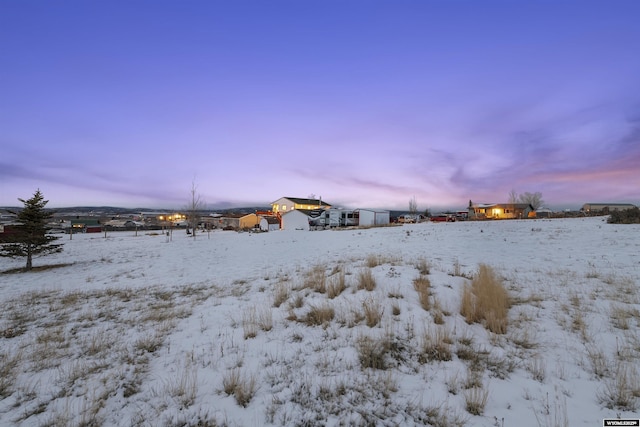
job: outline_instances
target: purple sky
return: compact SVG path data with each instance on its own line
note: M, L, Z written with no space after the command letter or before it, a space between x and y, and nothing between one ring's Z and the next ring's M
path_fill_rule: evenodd
M408 208L409 199L415 196L419 208L466 207L469 202L507 202L509 192L540 192L549 207L579 207L586 202L640 202L640 0L565 1L374 1L156 1L49 1L7 0L0 2L0 205L18 205L39 187L51 206L108 205L131 207L185 207L193 181L207 206L267 204L282 196L305 197L314 194L331 203L351 207Z

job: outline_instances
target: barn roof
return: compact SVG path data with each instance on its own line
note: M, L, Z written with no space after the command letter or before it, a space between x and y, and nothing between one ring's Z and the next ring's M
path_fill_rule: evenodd
M327 206L331 206L331 205L319 199L299 198L291 197L282 197L293 202L296 204L313 205Z

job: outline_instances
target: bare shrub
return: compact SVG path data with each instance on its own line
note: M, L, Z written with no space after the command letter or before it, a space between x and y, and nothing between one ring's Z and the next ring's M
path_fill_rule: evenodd
M477 273L474 277L470 287L465 285L462 292L461 313L465 318L468 323L483 323L487 330L499 334L503 334L507 332L508 318L508 312L510 305L510 301L508 293L501 281L491 267L481 263Z
M430 311L431 307L431 303L430 299L431 293L430 291L431 285L429 278L423 275L413 280L414 289L417 291L419 298L420 303L424 310Z
M358 289L361 290L363 289L369 291L373 291L376 287L376 281L374 277L371 268L367 269L363 269L359 274L358 277Z
M374 327L378 325L383 315L384 310L382 306L379 301L372 298L367 298L363 304L363 310L365 318L366 324L369 327Z

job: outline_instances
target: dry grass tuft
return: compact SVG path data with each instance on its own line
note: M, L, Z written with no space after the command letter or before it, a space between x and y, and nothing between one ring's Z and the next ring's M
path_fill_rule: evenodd
M640 398L640 378L634 366L626 364L619 363L616 370L615 377L605 380L604 386L598 395L599 401L606 407L611 410L618 409L629 411L636 411L638 408L638 398Z
M273 329L273 318L272 313L269 307L263 307L257 310L257 315L256 317L257 323L261 330L267 332Z
M408 349L403 339L400 338L389 329L383 335L378 337L360 336L357 340L357 351L360 364L363 369L369 369L386 370L392 367L406 362L406 357Z
M598 378L602 378L608 375L610 370L611 365L609 360L599 345L586 345L586 352L592 368L592 373Z
M422 336L421 345L421 351L419 357L419 363L428 363L434 361L450 361L452 357L451 345L453 341L449 331L441 327L439 327L434 330L426 330Z
M417 262L416 267L418 270L421 276L425 276L430 274L431 265L430 264L425 258L420 258Z
M327 304L325 304L321 306L312 306L302 320L306 324L309 326L320 326L325 325L329 323L333 320L335 316L335 309Z
M385 264L389 264L393 265L399 262L399 259L387 255L377 254L379 255L370 254L365 261L365 265L370 268L374 268L381 265Z
M156 333L142 336L136 340L134 345L136 349L142 352L153 353L163 346L164 339L164 335Z
M358 354L361 367L367 369L367 368L383 370L387 369L386 357L390 349L390 342L385 339L376 339L366 336L359 339L357 345Z
M278 307L288 300L291 292L291 288L289 284L281 281L276 284L273 293L273 306L277 308Z
M327 280L326 271L326 266L320 264L313 267L306 275L304 282L304 288L309 288L316 292L324 294L326 291L326 284Z
M371 298L367 298L363 304L363 308L365 320L368 327L374 327L379 324L384 312L384 309L379 301Z
M542 383L546 380L546 363L540 355L536 355L530 359L528 363L526 368L531 374L533 379Z
M330 278L326 291L327 291L327 297L331 299L335 298L341 294L347 288L346 281L345 272L341 270Z
M18 368L23 354L14 354L0 353L0 399L10 396L13 393L14 381L18 373Z
M366 266L369 268L374 268L382 264L383 264L383 262L380 256L372 254L369 254L366 260Z
M488 399L489 391L484 388L473 387L464 391L464 396L466 411L473 415L482 415L486 406Z
M174 378L171 378L165 385L167 393L178 403L181 409L187 408L194 404L196 399L198 389L197 370L190 363L188 359L184 362L184 366L180 366Z
M254 375L244 376L241 374L240 370L236 368L229 371L223 376L223 391L228 395L234 395L236 401L240 406L245 407L248 405L255 394L257 387L256 377Z
M244 340L254 338L257 336L258 332L257 312L255 307L251 307L243 313L242 323Z
M419 277L413 280L414 289L417 291L419 298L420 303L423 309L427 311L431 310L431 300L430 302L431 290L430 292L431 285L430 281L428 277L424 275L420 275Z
M636 324L640 323L640 311L634 307L629 307L625 305L619 304L612 304L609 312L612 324L615 328L623 330L629 330L632 326L632 322L635 318Z
M363 289L369 291L373 291L376 287L377 283L370 268L364 269L359 273L358 278L358 289L361 290Z
M487 330L499 334L503 334L507 332L508 318L508 311L510 307L510 299L506 289L497 275L491 267L484 264L480 264L477 274L472 281L471 286L466 285L463 289L460 313L465 317L467 323L483 323Z

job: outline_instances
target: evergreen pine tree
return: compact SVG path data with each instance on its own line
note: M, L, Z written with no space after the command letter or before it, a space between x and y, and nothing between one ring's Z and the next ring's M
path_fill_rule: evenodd
M0 256L16 258L21 257L27 257L25 270L32 270L32 256L56 253L63 251L62 244L58 244L52 243L60 237L46 234L46 225L49 219L53 216L52 212L45 211L45 207L48 201L43 199L43 195L38 188L33 197L27 200L17 199L24 204L24 208L19 212L11 212L16 214L19 225L16 233L10 236L9 242L0 245Z

